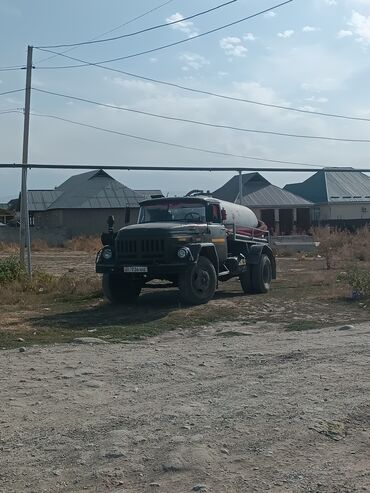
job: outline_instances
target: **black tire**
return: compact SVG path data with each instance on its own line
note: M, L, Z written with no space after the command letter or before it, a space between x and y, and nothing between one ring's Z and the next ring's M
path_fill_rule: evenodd
M211 261L207 258L201 255L195 265L191 265L184 273L179 276L179 283L180 297L181 301L187 304L196 305L204 304L213 298L216 289L217 281L217 277L215 269Z
M253 292L257 294L263 293L267 293L270 289L272 280L272 269L271 262L269 258L266 254L262 254L260 260L258 264L252 266L251 275L252 284Z
M252 279L251 266L248 266L245 271L240 274L239 278L243 292L246 294L251 294L255 291L253 291Z
M141 284L136 281L131 280L119 275L112 273L104 273L102 280L102 287L104 295L111 303L120 304L133 303L137 299L140 294L142 288Z

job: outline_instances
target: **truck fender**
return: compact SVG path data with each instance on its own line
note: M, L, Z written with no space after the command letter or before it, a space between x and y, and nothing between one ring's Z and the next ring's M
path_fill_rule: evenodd
M269 258L271 263L272 271L272 278L276 280L276 261L272 249L268 245L264 244L255 244L249 246L248 250L247 259L247 263L254 265L258 264L260 260L262 254L266 254Z
M213 243L201 243L189 246L195 262L200 258L198 257L202 255L206 257L211 261L214 266L217 276L219 272L219 261L217 251Z

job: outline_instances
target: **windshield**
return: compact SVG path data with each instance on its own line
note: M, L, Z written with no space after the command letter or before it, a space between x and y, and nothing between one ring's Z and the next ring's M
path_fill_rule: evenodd
M144 206L141 207L139 217L139 223L158 222L167 222L171 221L178 222L197 222L202 223L206 222L206 210L205 205L198 202L191 203L193 202L167 202Z

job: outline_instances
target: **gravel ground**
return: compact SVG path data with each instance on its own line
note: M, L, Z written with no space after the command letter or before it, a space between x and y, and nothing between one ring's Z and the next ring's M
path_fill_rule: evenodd
M178 330L157 338L130 344L77 344L27 349L24 353L14 350L0 352L0 491L5 493L34 492L105 492L133 493L148 492L179 493L197 491L220 493L249 492L315 492L336 493L370 491L370 396L369 346L370 324L362 323L346 330L337 330L333 327L301 332L286 332L277 324L257 323L253 325L225 322L193 330Z

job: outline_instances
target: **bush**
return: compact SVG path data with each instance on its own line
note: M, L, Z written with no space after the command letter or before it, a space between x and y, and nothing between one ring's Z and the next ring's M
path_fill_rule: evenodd
M335 230L330 229L330 227L323 228L316 228L313 232L314 241L319 242L318 250L318 254L325 258L326 262L326 266L329 271L332 268L336 257L342 257L342 253L346 246L348 248L351 242L351 235L348 233L343 231Z
M16 257L13 256L5 259L0 259L0 285L2 285L21 280L25 276L25 272L24 267L21 263Z
M338 277L338 281L346 284L351 288L354 297L370 297L370 271L365 269L361 269L356 266L350 268L345 272L341 273Z
M343 231L332 229L329 226L324 228L317 228L313 230L313 234L315 241L319 242L318 253L325 258L327 270L335 266L339 261L343 262L359 261L364 262L370 260L370 230L366 227L352 233L347 231Z

